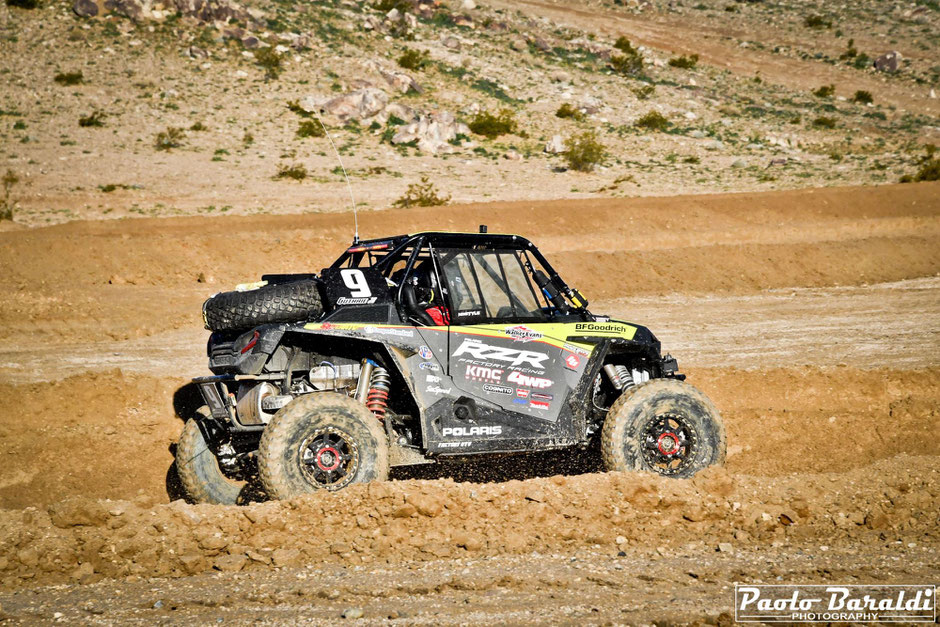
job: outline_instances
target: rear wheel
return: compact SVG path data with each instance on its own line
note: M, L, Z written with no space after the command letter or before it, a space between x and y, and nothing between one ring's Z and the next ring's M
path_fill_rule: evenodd
M180 481L189 500L196 503L235 505L246 482L232 479L226 476L220 468L217 458L208 446L196 418L186 421L177 446L175 462ZM208 409L203 407L196 411L203 416L208 416Z
M320 393L302 397L291 402L273 417L263 432L258 453L259 476L265 490L271 498L285 499L322 489L336 491L353 484L387 479L389 467L387 438L377 418L361 404L343 395L330 393Z
M719 412L705 395L692 385L673 379L657 379L628 390L611 406L602 430L601 451L606 470L627 471L646 471L677 478L688 478L707 466L724 463L726 448L725 432Z

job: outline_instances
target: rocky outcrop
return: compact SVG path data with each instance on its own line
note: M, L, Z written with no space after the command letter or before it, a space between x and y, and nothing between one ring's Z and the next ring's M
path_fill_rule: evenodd
M405 144L414 142L419 150L432 154L451 151L452 147L449 142L456 139L459 134L470 136L470 130L465 124L458 122L450 112L442 111L425 116L421 116L416 122L402 126L392 139L392 144Z

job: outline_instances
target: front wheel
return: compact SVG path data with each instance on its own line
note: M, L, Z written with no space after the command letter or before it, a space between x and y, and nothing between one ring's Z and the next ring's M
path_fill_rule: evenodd
M363 405L346 396L333 393L317 393L296 399L279 411L271 420L263 432L258 452L259 477L265 490L270 498L285 499L322 489L336 491L353 484L387 479L389 467L387 438L377 418Z
M707 466L723 463L726 452L725 431L719 412L705 395L692 385L673 379L656 379L627 391L611 406L604 423L601 442L602 459L607 470L620 471L646 471L677 478L688 478Z
M222 470L215 455L208 446L196 417L186 422L178 442L175 461L177 472L186 495L191 502L226 505L233 505L237 503L245 482L229 478ZM203 407L196 411L204 419L208 417L208 407Z

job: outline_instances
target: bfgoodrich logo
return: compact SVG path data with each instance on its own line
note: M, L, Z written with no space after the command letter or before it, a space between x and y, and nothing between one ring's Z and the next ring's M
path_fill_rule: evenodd
M735 621L740 622L779 622L798 623L821 622L936 622L936 587L932 585L759 585L735 584Z

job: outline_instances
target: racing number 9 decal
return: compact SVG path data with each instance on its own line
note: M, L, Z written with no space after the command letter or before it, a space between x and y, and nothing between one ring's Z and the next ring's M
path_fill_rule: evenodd
M344 283L350 290L350 296L356 298L363 298L370 297L372 294L367 282L366 278L362 271L357 269L343 269L339 272Z

